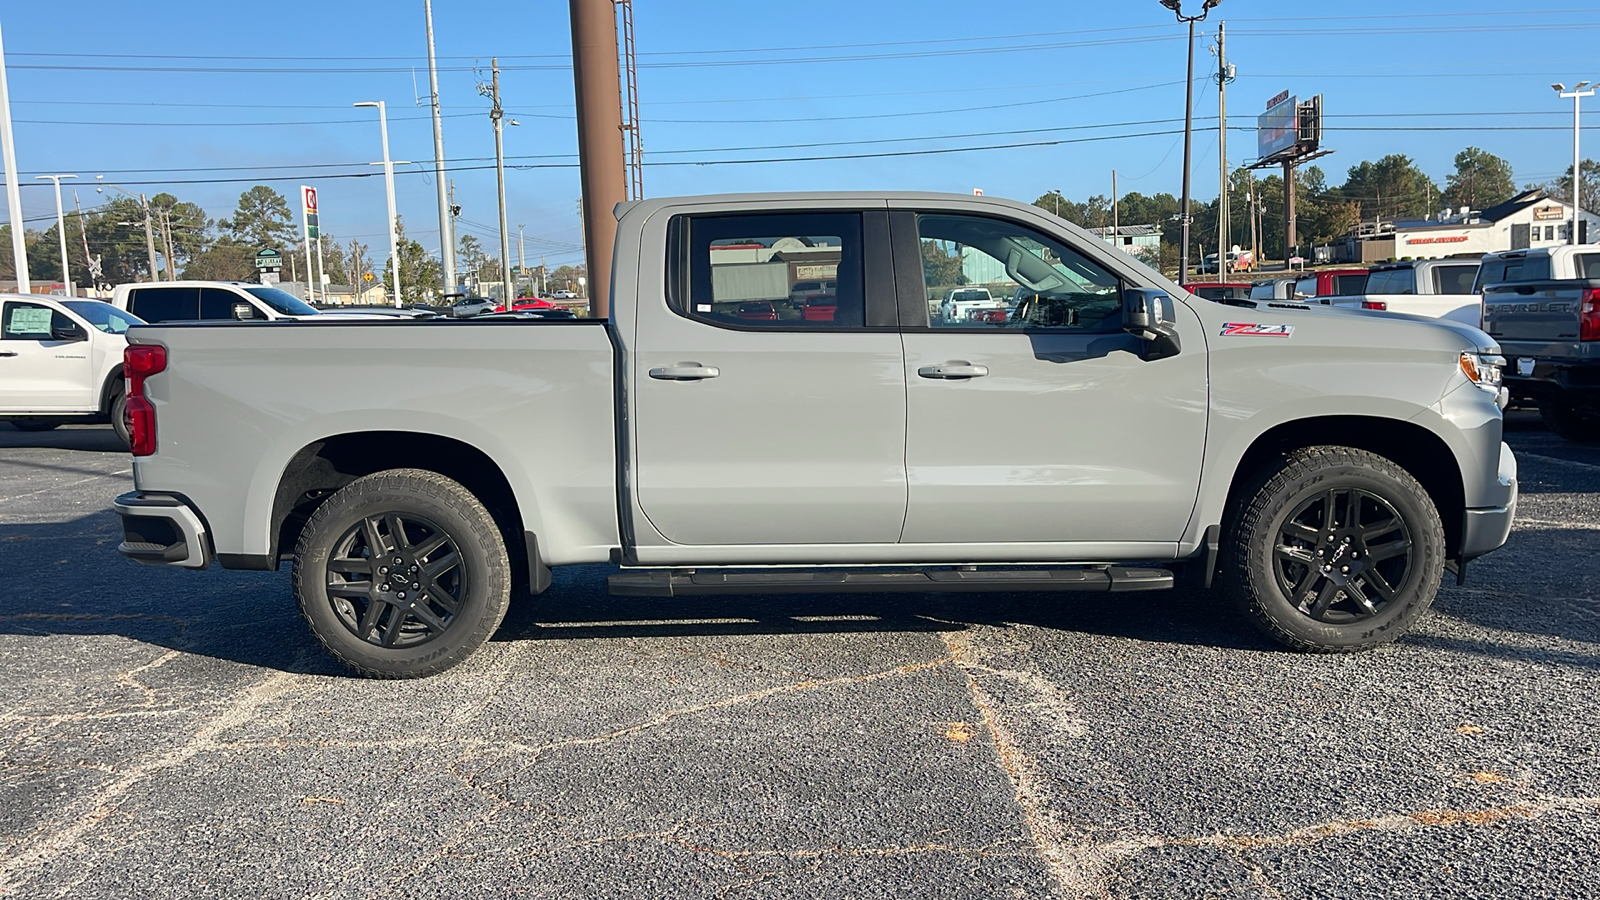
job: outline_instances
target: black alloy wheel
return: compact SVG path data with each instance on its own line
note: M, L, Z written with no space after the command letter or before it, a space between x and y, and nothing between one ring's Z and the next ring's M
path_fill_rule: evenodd
M1413 541L1404 519L1387 500L1369 491L1350 487L1332 489L1301 503L1282 525L1274 555L1278 586L1304 616L1329 624L1349 624L1381 614L1395 599L1413 563Z
M391 513L367 516L346 531L336 543L327 565L327 598L337 619L358 639L384 648L413 648L442 636L454 623L469 586L468 574L454 539L436 523L417 515Z

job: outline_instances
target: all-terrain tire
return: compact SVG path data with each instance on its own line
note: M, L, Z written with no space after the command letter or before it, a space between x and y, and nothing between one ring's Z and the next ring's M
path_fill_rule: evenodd
M1566 440L1577 443L1593 444L1600 443L1600 410L1578 406L1569 401L1551 398L1539 401L1539 409L1542 420L1551 431Z
M1444 530L1433 500L1413 476L1392 461L1368 451L1338 446L1317 446L1294 451L1260 471L1233 512L1225 538L1223 572L1226 588L1246 616L1266 634L1292 649L1327 653L1360 651L1395 640L1411 628L1433 602L1441 581L1445 550Z
M362 675L379 678L416 678L440 673L462 662L491 637L505 616L512 579L507 551L498 527L482 503L460 484L437 473L416 469L393 469L359 478L334 493L309 517L296 547L293 571L294 590L305 620L330 654ZM427 550L441 535L446 543ZM396 528L405 540L395 541Z

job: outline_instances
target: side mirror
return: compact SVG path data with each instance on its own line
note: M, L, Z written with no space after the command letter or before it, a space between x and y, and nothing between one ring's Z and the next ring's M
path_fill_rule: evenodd
M88 335L82 328L75 323L59 320L51 325L51 340L65 342L75 342L87 340Z
M241 302L235 302L232 307L233 319L242 321L253 320L255 317L255 310L249 303Z
M1174 301L1165 293L1158 290L1131 288L1123 291L1123 330L1145 342L1141 358L1151 361L1177 355L1181 350L1181 343L1175 326Z

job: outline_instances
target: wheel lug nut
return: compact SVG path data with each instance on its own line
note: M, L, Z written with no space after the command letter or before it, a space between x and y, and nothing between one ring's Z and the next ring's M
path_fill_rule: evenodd
M420 590L420 582L413 582L410 587L414 590Z
M400 591L397 595L398 599L404 600L406 598L406 594L404 591Z
M1348 573L1350 570L1348 566L1345 566L1340 570L1344 573Z
M409 571L412 573L417 573L419 570L419 565L414 564L410 566Z
M1325 555L1325 551L1319 548L1316 552L1317 557L1321 557Z
M393 563L397 566L403 565L404 562L402 558L398 556L393 558Z
M387 567L380 567L379 572L380 575L387 575L389 570Z

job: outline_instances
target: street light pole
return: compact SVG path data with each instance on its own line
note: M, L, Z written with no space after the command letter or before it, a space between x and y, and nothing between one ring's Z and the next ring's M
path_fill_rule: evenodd
M385 104L382 100L358 102L352 105L356 107L376 107L379 114L382 140L383 162L385 174L388 218L388 227L394 288L394 305L397 309L402 306L402 290L396 226L397 215L394 185L393 165L390 157Z
M72 179L78 176L69 174L35 176L39 180L50 180L54 181L57 212L62 272L66 296L70 297L74 296L67 251L64 221L64 211L60 183L63 178Z
M31 288L26 255L25 228L21 203L7 80L3 41L0 39L0 155L3 159L9 220L17 285L19 293L31 293Z
M1181 244L1179 256L1178 284L1186 286L1190 250L1191 204L1191 168L1193 117L1194 41L1195 24L1205 19L1211 9L1218 5L1222 0L1204 0L1201 13L1193 16L1185 16L1181 10L1181 0L1160 0L1161 5L1172 11L1179 21L1188 24L1187 71L1181 213Z
M453 233L453 218L450 213L450 203L447 197L447 179L445 169L441 116L431 8L431 0L424 0L429 63L429 73L435 157L434 161L435 181L438 200L441 242L441 261L443 286L441 296L455 291L455 243Z
M1580 103L1582 98L1594 96L1596 92L1589 81L1579 81L1569 93L1563 84L1553 84L1552 87L1562 99L1572 99L1574 104L1573 153L1572 194L1573 220L1569 233L1569 243L1575 245L1579 244L1579 230L1581 219L1581 197L1580 112Z

